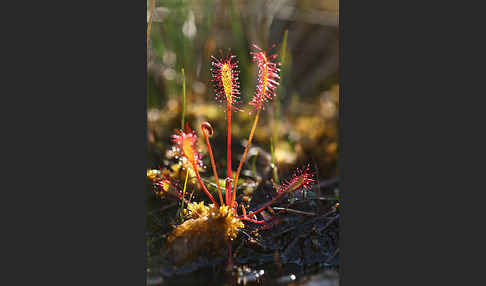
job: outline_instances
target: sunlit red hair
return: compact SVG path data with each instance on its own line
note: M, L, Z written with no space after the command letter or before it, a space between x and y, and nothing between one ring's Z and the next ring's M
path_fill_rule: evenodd
M184 161L190 163L192 168L202 167L202 155L197 149L197 136L187 125L185 131L178 130L178 134L172 135L172 140L175 145L173 148L177 156L181 160L181 164L184 166L186 165Z
M250 103L249 104L255 107L255 111L263 107L264 103L272 99L275 95L275 90L279 84L278 80L280 79L279 73L281 71L278 67L281 63L274 62L278 56L277 54L268 55L261 48L254 44L251 46L257 50L254 52L250 52L253 62L256 62L258 69L257 82L255 94Z
M168 192L172 187L172 189L177 196L178 198L182 198L182 193L178 184L170 179L168 176L164 175L154 183L154 191L155 195L161 197Z
M240 97L239 73L237 61L235 60L236 56L229 53L225 56L221 53L219 57L211 56L211 66L212 82L215 90L216 96L216 100L223 102L229 103L233 107L237 109L236 104L238 104Z
M303 190L307 191L311 189L311 187L316 181L313 174L310 170L310 165L308 165L303 168L297 168L288 180L285 180L283 184L277 187L277 192L293 192L299 190Z

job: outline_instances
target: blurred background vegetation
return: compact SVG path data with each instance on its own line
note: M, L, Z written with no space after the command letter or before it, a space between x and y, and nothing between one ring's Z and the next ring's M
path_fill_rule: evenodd
M235 170L251 127L253 117L248 114L249 109L248 103L255 92L256 76L256 65L252 63L249 54L252 42L267 50L274 44L282 62L281 81L276 98L266 106L252 143L259 164L263 166L274 161L280 176L285 176L290 168L310 162L315 168L320 180L337 177L339 86L339 45L338 0L291 1L285 0L252 1L230 0L201 0L197 1L183 0L147 0L147 23L153 10L149 39L147 43L147 95L148 168L156 168L164 164L165 153L170 145L170 136L180 127L182 106L182 67L185 71L187 96L186 120L198 133L201 122L210 121L215 131L212 143L218 166L224 168L225 158L225 109L214 100L214 92L209 83L210 56L230 48L239 59L242 105L244 111L233 115L233 151ZM248 169L254 160L250 154L244 167ZM206 154L205 163L209 167L209 160ZM200 149L205 148L201 140Z

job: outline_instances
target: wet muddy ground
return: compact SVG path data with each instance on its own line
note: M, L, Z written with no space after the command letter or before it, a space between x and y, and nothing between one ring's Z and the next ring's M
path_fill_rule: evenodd
M148 193L149 209L147 231L147 247L148 253L147 276L148 285L338 285L339 257L339 225L340 219L338 199L339 182L336 178L315 184L312 190L306 193L295 193L286 197L266 211L263 216L266 221L263 225L245 221L245 226L232 244L232 268L228 259L228 249L224 247L217 253L205 253L192 260L179 265L172 263L167 251L167 237L178 222L179 205L169 198L155 199L150 191L151 187L148 183ZM274 189L268 181L262 181L254 190L250 203L250 209L255 209L273 196Z

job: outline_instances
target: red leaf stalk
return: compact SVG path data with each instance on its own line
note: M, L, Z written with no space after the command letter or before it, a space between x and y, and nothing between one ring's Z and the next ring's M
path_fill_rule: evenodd
M205 193L211 200L216 207L220 207L219 206L212 195L209 192L205 186L202 182L198 171L196 166L194 165L193 164L193 168L195 172L196 176L197 179L200 185Z
M232 205L234 204L236 197L236 192L239 175L241 171L243 163L245 162L248 151L254 135L259 118L260 110L262 109L258 109L256 114L252 128L250 132L249 138L246 145L244 152L239 164L237 171L235 175L234 183L234 187L232 197Z
M216 168L213 154L211 146L209 141L207 131L211 137L213 133L213 130L211 126L208 122L204 122L201 126L201 129L204 136L205 140L209 153L211 161L213 172L215 176L221 206L222 205L224 205L221 189L219 182L219 179Z
M229 204L230 203L229 201L231 197L231 179L232 175L231 164L231 104L228 103L227 106L227 177L225 185L226 189L226 204L230 206L231 207L233 207L233 203Z
M257 210L252 212L247 216L251 218L254 215L259 213L280 199L284 195L291 192L301 189L309 190L314 182L313 175L309 170L310 166L307 164L306 168L300 169L298 168L292 175L290 180L284 182L281 186L277 186L277 195L273 199Z

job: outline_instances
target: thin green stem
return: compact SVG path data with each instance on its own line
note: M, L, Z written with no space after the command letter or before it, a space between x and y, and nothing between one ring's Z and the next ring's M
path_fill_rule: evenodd
M153 14L155 6L155 0L152 0L151 3L150 13L149 22L147 28L147 46L149 41L150 37L150 34L152 22Z
M275 147L275 144L278 144L279 136L279 128L280 110L281 106L280 101L280 97L282 97L282 92L283 88L282 86L282 82L286 74L286 68L285 64L286 62L287 42L288 34L288 30L285 30L283 38L281 50L280 49L281 58L282 74L280 84L278 88L278 92L281 96L277 96L275 101L274 108L274 115L272 119L273 127L273 132L271 141L271 145L272 153L271 152L273 166L274 164L273 173L274 181L278 181L278 175L276 169Z
M257 176L256 169L256 163L259 153L258 155L258 151L257 151L253 159L252 164L252 173L255 178Z
M259 118L260 110L262 109L258 109L256 114L252 128L250 132L249 138L242 157L239 164L237 171L235 175L234 184L234 188L232 196L231 205L232 206L233 206L235 201L236 195L236 191L239 175L241 171L242 166L246 158L248 150L254 135Z
M286 56L287 44L288 30L287 28L284 33L282 44L281 53L282 57L281 55L281 62L283 66L285 64Z
M275 182L279 182L278 177L276 163L275 153L274 146L274 142L272 138L271 139L271 147L270 145L271 150L272 164L273 177Z
M183 198L182 200L180 216L182 220L183 217L184 201L185 195L187 184L189 174L189 170L186 170L186 175L183 191L182 198Z
M183 95L183 101L182 112L181 125L181 129L184 130L185 111L186 109L186 92L185 75L184 68L182 68L182 77Z

